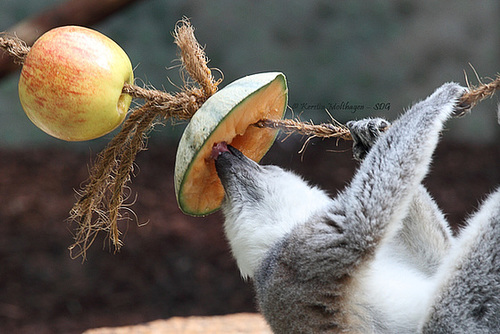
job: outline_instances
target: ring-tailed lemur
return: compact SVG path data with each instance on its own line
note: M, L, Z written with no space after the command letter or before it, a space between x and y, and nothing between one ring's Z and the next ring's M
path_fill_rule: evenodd
M439 88L427 99L415 105L381 134L388 123L380 118L347 123L354 137L354 156L363 160L350 185L333 199L320 189L309 185L296 175L275 166L261 166L248 159L236 149L219 145L215 148L216 168L226 192L223 207L226 234L242 275L253 279L259 308L275 333L500 333L500 189L490 196L457 237L453 237L442 214L421 183L427 172L443 124L457 108L458 98L466 91L457 84L449 83Z

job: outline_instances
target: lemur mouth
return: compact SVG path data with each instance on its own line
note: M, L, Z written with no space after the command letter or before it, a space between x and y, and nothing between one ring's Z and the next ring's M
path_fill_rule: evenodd
M235 148L225 142L220 142L214 144L209 158L214 160L217 173L222 183L225 187L228 179L228 175L234 175L234 169L238 165L240 160L243 161L241 158L242 154Z
M226 142L224 142L214 143L210 157L211 159L215 160L224 152L230 152L228 148L228 146Z
M236 161L232 158L236 158L236 160L243 161L252 161L236 148L230 145L229 145L225 142L214 143L210 157L210 159L212 159L217 162L219 162L221 156L227 154L225 153L229 153L229 156L232 156L231 160Z
M224 142L215 143L213 146L212 151L210 157L211 159L216 160L225 152L227 152L233 155L239 156L242 155L241 152L234 147L230 145L223 141Z
M246 181L241 179L243 174L248 178L249 171L258 168L258 164L248 158L236 148L224 142L220 142L213 145L211 155L210 153L210 158L214 160L217 173L222 183L225 188L231 182L238 178L240 183Z

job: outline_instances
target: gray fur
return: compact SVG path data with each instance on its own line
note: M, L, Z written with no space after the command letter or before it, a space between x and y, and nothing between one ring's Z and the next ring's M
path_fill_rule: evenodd
M428 333L500 333L500 327L500 188L486 200L479 211L469 220L467 226L458 236L455 244L439 273L442 283L438 288L430 311L423 327L423 332Z
M439 88L427 99L415 105L390 127L386 120L371 119L348 123L354 138L354 156L363 160L351 183L334 199L291 173L274 166L260 166L233 149L220 155L216 162L216 167L226 191L223 207L226 233L242 274L253 279L259 307L275 333L446 333L457 332L492 333L499 327L500 301L500 190L491 196L458 237L453 239L444 217L421 183L427 172L443 124L456 109L457 100L465 91L458 84L448 83Z

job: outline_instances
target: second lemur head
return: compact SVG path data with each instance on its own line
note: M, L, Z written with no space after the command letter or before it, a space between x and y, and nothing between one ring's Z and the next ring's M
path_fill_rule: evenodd
M276 166L262 166L248 158L235 148L224 143L219 143L214 146L212 153L217 172L225 191L225 196L222 207L225 218L225 231L240 270L244 277L252 277L263 259L268 250L299 224L303 224L310 220L311 216L326 208L331 200L324 192L315 187L310 186L296 174L284 170Z

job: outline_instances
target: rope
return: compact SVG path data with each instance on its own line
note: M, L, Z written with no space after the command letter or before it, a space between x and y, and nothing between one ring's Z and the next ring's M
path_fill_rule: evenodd
M88 182L79 193L79 198L70 212L69 220L77 223L75 242L69 249L72 257L86 257L86 252L94 241L99 231L106 231L116 251L122 246L118 224L121 218L120 211L125 200L124 194L132 172L136 154L146 148L146 135L158 118L168 119L189 120L208 98L216 92L220 80L216 81L207 65L208 61L203 49L194 37L194 29L186 18L176 25L174 32L174 42L179 47L182 68L193 81L195 85L186 83L182 90L173 94L159 90L143 88L132 84L124 84L123 93L145 101L143 105L132 110L121 130L98 156L94 165L91 169ZM259 127L278 129L288 134L301 134L309 137L334 138L353 140L347 127L335 121L316 125L311 122L304 122L289 119L279 120L264 119L252 125ZM500 88L500 75L493 80L477 87L469 86L469 90L462 95L456 108L456 115L461 116L481 101L493 95L496 90ZM12 59L14 63L23 64L31 48L17 37L0 34L0 46Z

